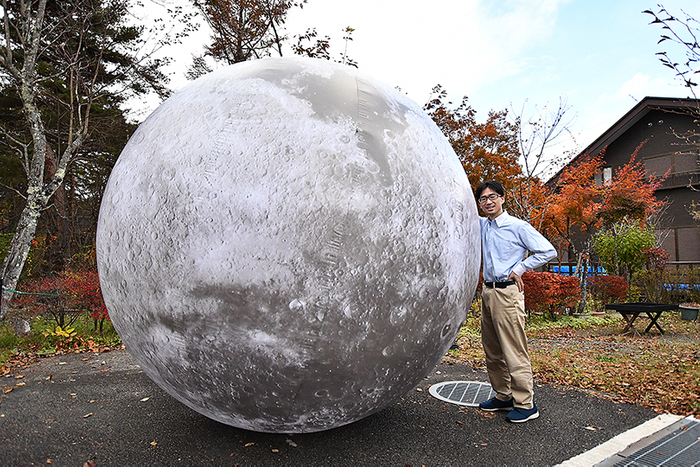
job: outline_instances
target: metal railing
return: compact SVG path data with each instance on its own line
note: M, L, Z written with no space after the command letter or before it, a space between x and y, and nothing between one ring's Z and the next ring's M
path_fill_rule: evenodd
M700 172L696 171L689 172L673 173L669 174L667 178L661 183L660 189L668 189L673 188L686 187L690 185L696 185L700 184Z

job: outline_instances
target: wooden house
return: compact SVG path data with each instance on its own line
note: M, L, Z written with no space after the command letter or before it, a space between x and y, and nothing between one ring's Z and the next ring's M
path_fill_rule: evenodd
M671 264L700 266L700 227L688 211L694 201L700 210L700 100L672 98L647 97L642 100L577 156L569 164L588 156L594 156L604 151L605 166L597 176L597 183L603 183L610 179L618 168L629 162L631 154L639 147L637 160L643 162L649 174L660 176L668 173L666 180L656 193L657 198L666 201L666 208L660 219L658 231L662 247L669 253Z

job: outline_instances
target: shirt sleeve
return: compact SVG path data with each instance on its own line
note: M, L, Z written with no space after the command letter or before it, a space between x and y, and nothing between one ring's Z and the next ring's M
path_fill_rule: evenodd
M547 264L551 260L555 258L557 254L555 249L549 241L533 227L527 223L523 223L522 227L519 231L520 242L533 254L517 264L512 271L520 277L525 272Z

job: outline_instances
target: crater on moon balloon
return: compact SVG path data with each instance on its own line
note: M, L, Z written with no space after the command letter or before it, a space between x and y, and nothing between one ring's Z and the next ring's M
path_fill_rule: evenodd
M416 385L438 363L457 334L475 290L480 262L479 224L474 200L465 172L445 137L420 107L398 91L350 67L319 60L279 58L237 64L197 79L163 103L135 132L114 166L101 206L97 237L98 266L104 299L117 331L137 362L154 381L176 399L208 417L233 426L263 432L314 432L347 424L387 407Z

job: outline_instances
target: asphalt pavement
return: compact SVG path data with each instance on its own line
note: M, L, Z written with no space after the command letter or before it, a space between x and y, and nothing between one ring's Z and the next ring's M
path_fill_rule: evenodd
M327 431L309 434L271 434L251 432L215 422L189 409L164 392L143 373L126 351L118 350L99 354L85 353L60 355L41 359L26 368L0 378L0 466L48 465L71 466L189 466L208 465L273 466L547 466L560 464L658 416L650 409L635 405L615 402L595 394L544 385L536 385L535 397L541 417L520 425L507 423L503 412L489 413L440 401L429 394L428 389L434 383L454 380L487 381L486 373L464 364L440 363L423 382L390 407L357 422Z

